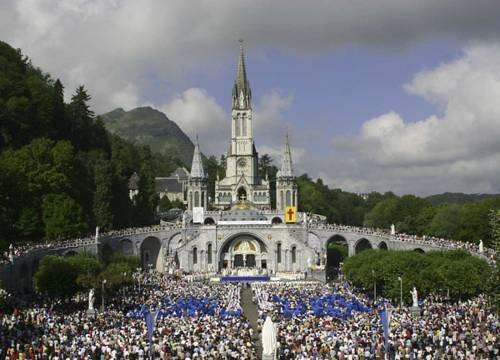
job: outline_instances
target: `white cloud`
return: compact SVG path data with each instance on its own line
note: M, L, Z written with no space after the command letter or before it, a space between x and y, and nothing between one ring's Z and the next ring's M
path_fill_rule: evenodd
M204 154L219 154L223 153L230 138L230 117L218 103L215 98L208 95L206 90L198 88L190 88L160 108L165 112L169 118L174 120L193 140L197 134L200 139L200 145Z
M460 59L417 74L405 88L408 92L422 97L444 109L442 116L434 115L416 122L409 122L396 112L389 112L365 122L357 136L337 138L334 142L334 149L348 152L349 162L342 162L337 159L331 163L335 169L342 168L341 172L332 177L332 183L344 184L346 188L359 190L360 185L366 184L363 191L396 189L400 192L416 192L425 193L431 191L500 192L500 162L500 46L496 45L468 47ZM358 174L359 180L353 183L348 180Z
M62 79L67 91L71 91L83 81L93 95L93 103L98 114L110 110L114 105L113 96L132 83L137 88L141 104L153 100L147 95L159 90L151 86L152 80L168 83L165 96L192 85L186 85L184 74L198 71L207 72L224 65L234 60L235 40L242 36L260 59L266 59L265 48L270 48L304 54L316 54L352 44L391 48L405 47L419 41L442 36L455 38L461 41L497 38L500 31L500 24L497 15L500 11L500 1L424 0L417 1L383 0L375 2L345 0L309 2L288 0L240 2L225 0L214 2L199 0L187 1L121 0L2 0L0 4L0 32L2 39L21 49L45 70ZM73 77L75 71L79 71L81 76Z

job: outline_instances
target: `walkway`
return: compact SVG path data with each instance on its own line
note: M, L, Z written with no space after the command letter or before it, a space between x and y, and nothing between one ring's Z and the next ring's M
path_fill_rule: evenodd
M242 290L241 297L241 303L244 315L249 321L254 331L254 342L257 356L260 360L262 353L261 333L258 330L257 322L258 318L258 309L256 304L252 300L252 293L251 288L247 287L245 284Z

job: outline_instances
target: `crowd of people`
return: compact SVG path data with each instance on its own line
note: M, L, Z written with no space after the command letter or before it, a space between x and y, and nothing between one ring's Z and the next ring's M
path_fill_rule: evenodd
M242 314L240 302L240 285L230 284L209 285L201 283L189 283L182 279L153 272L144 272L135 276L137 283L107 299L105 310L97 313L95 319L88 316L86 299L70 304L39 299L23 306L11 298L10 310L0 315L0 359L29 359L145 359L152 354L155 359L256 359L252 328ZM151 349L148 341L146 325L141 310L144 306L159 313L153 335Z
M389 337L386 342L380 318L381 306L355 292L347 285L327 287L322 284L296 282L298 283L256 284L252 286L255 301L259 307L260 324L264 323L265 317L269 315L275 321L278 343L277 354L279 359L384 359L386 352L389 359L497 359L500 355L500 329L498 319L493 313L488 312L485 298L481 297L465 302L454 304L424 302L418 315L414 314L407 308L396 308L384 304L391 309Z

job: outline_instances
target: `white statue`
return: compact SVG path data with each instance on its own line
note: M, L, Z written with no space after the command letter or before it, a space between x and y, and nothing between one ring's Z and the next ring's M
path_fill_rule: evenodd
M410 291L410 292L412 296L412 300L413 302L412 307L418 307L418 295L417 291L415 287L414 286L412 291Z
M99 226L96 227L95 238L95 242L97 243L99 239Z
M95 293L93 288L89 291L88 300L88 310L94 310Z
M396 234L395 225L393 224L391 224L391 235L395 235Z
M480 239L479 246L479 253L483 253L484 251L484 247L482 239Z

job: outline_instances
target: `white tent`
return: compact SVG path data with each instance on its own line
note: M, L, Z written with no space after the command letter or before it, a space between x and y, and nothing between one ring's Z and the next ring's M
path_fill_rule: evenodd
M262 333L262 344L263 350L262 359L265 360L275 359L277 358L276 354L277 350L277 338L276 329L273 322L269 316L267 316L263 326Z

